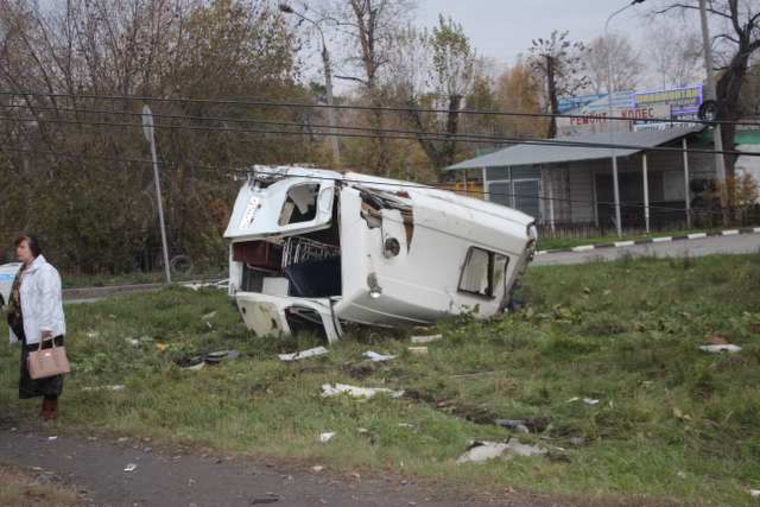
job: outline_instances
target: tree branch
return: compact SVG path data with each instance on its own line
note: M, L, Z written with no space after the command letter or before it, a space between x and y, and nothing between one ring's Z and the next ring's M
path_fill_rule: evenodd
M350 81L358 82L365 85L368 85L368 82L364 79L352 76L334 75L334 78L343 80Z
M664 9L655 12L655 14L664 14L674 9L678 9L679 8L684 9L695 10L699 10L699 7L680 3L676 3L667 7ZM730 20L732 20L731 16L723 12L718 11L714 9L706 8L707 12L724 18Z

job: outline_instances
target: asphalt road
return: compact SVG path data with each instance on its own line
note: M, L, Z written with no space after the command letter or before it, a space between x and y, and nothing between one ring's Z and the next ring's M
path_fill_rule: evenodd
M336 475L328 467L320 472L304 471L310 468L238 457L214 456L184 452L177 449L151 449L152 444L139 440L110 441L102 439L87 439L59 434L51 427L44 432L14 431L0 427L0 463L30 468L43 476L49 474L64 484L75 486L88 506L142 506L179 507L223 506L228 507L273 504L277 506L310 507L326 505L337 507L404 507L408 506L467 507L552 507L562 505L576 505L518 493L500 494L501 498L476 499L439 488L421 485L394 475L367 477L364 473Z
M741 234L743 235L713 237L700 239L676 241L664 243L655 243L616 248L597 249L585 252L564 252L539 255L534 258L532 265L564 265L613 260L626 256L648 256L667 257L692 256L696 257L715 254L731 254L760 253L760 234Z

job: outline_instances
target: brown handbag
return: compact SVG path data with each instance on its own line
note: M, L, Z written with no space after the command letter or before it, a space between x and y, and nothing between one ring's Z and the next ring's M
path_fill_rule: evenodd
M52 341L52 347L44 350L42 347L45 340L41 339L37 350L29 353L27 364L30 378L34 380L64 374L70 373L70 366L64 346L56 346L54 337L49 339Z

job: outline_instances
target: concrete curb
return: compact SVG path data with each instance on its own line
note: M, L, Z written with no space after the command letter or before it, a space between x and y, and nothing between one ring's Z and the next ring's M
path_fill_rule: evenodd
M700 239L712 237L732 236L742 234L756 234L760 233L760 227L748 227L743 228L703 233L695 233L673 236L649 238L641 240L634 240L613 242L556 249L544 250L537 251L534 255L543 255L557 253L585 252L602 249L619 248L641 245Z

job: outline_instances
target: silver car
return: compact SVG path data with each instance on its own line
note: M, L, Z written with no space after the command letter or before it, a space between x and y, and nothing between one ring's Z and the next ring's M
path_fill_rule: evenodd
M16 275L21 265L20 263L10 263L6 264L0 265L0 308L2 308L9 300L12 285Z

